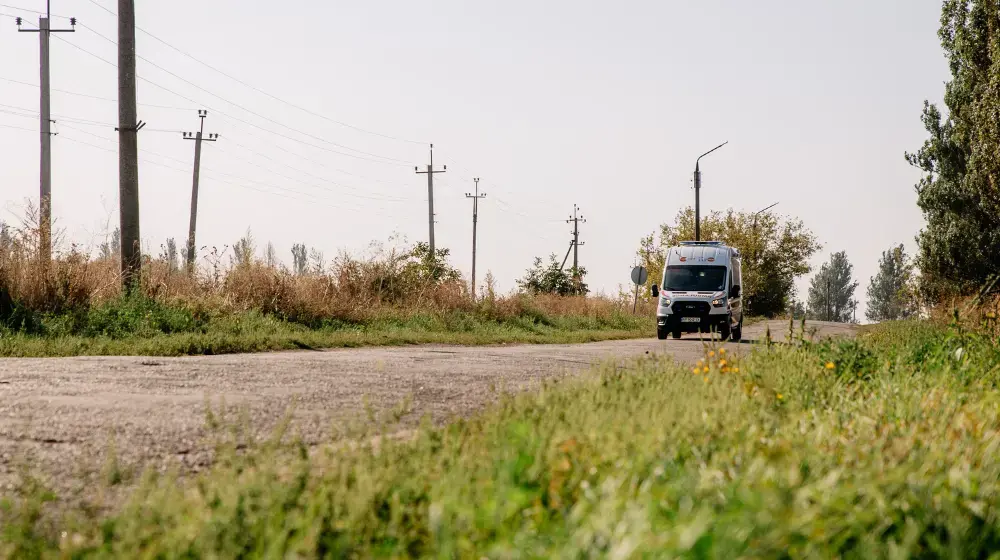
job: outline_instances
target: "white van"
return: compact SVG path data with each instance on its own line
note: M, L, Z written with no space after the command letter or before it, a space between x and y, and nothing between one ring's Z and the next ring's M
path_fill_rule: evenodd
M741 341L742 335L742 281L741 258L738 250L717 241L685 242L668 250L661 285L652 285L652 295L658 298L657 317L657 336L661 341L669 335L676 339L686 332L718 332L723 340Z

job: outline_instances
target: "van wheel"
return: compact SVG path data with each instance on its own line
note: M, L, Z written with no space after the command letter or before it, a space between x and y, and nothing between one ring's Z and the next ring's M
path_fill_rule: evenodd
M658 340L666 340L668 337L668 333L669 332L664 329L659 329L658 327L657 332L657 336Z
M739 343L742 339L742 317L737 327L732 330L732 335L731 337L733 341Z
M673 339L680 339L682 335L681 331L679 330L675 330L671 333Z
M730 338L732 331L731 326L727 321L725 324L721 325L719 330L721 341L725 342Z

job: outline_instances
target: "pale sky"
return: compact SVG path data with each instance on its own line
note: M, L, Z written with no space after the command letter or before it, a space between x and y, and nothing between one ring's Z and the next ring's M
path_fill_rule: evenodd
M452 250L453 263L468 274L471 262L471 202L463 196L480 176L479 279L491 270L503 291L511 290L535 257L566 253L572 227L564 222L577 203L583 214L580 257L593 290L614 293L627 281L639 240L693 201L691 177L696 156L726 140L729 145L703 160L703 209L757 210L778 201L775 212L803 219L825 246L813 263L818 267L835 250L846 250L856 269L863 316L866 287L883 249L902 241L912 255L922 221L913 187L920 175L903 158L926 138L919 119L924 98L938 103L949 73L936 36L941 0L736 1L452 1L292 2L171 0L137 2L137 24L166 43L137 32L139 86L140 118L148 123L139 140L142 239L156 251L168 236L183 244L188 225L193 147L179 132L196 130L198 108L210 109L206 130L223 136L203 149L198 245L232 245L249 227L261 246L271 240L286 263L293 243L303 242L333 257L341 250L358 253L396 233L411 241L427 240L426 175L415 175L413 165L427 165L427 143L435 143L435 164L449 167L435 182L436 243ZM78 17L78 32L52 37L52 88L111 100L54 92L51 105L55 118L53 201L55 219L73 241L94 247L117 222L116 69L75 46L116 63L116 49L117 30L112 0L53 0L53 14ZM17 33L13 18L0 16L0 190L10 222L38 188L38 35ZM44 10L43 0L0 0L0 13L37 23L37 15L16 8ZM246 87L173 50L169 44L262 91L326 118L315 117Z

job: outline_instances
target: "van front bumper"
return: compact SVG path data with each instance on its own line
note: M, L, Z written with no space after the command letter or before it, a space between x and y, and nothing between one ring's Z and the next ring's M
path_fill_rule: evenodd
M657 316L657 329L662 332L709 332L719 329L730 322L728 313L721 313L717 314L674 314Z

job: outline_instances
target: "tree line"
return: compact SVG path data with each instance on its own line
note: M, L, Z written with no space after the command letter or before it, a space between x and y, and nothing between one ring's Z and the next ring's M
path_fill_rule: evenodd
M772 212L749 213L731 210L712 212L701 219L702 238L721 241L739 250L742 256L744 297L747 315L773 318L779 316L805 317L836 322L854 322L859 304L855 294L860 282L854 279L854 269L845 252L834 252L813 277L804 301L796 294L795 279L813 271L809 261L822 247L815 236L801 220L780 217ZM884 251L877 275L869 279L867 319L875 321L906 318L916 312L915 278L911 261L901 244ZM679 212L672 224L662 224L658 231L641 239L638 254L641 264L651 272L646 284L647 293L652 284L660 282L659 275L664 266L668 248L694 238L694 209L689 207Z
M916 237L917 255L910 257L900 242L882 252L877 274L870 278L867 290L867 319L875 321L902 319L953 300L978 294L999 294L1000 274L1000 117L1000 3L996 0L944 0L938 34L953 78L945 84L944 111L925 101L921 120L929 136L917 152L904 154L905 160L925 173L915 187L918 205L927 222ZM858 281L853 278L853 266L844 252L834 252L813 277L804 302L794 292L794 279L810 272L809 260L820 248L814 235L799 220L782 220L770 213L752 214L730 210L725 213L715 212L702 219L703 238L723 241L742 251L747 312L753 315L772 317L783 314L844 322L856 320ZM647 285L657 282L667 247L694 238L692 208L681 210L673 225L660 225L660 231L642 239L638 253L642 262L652 273Z

